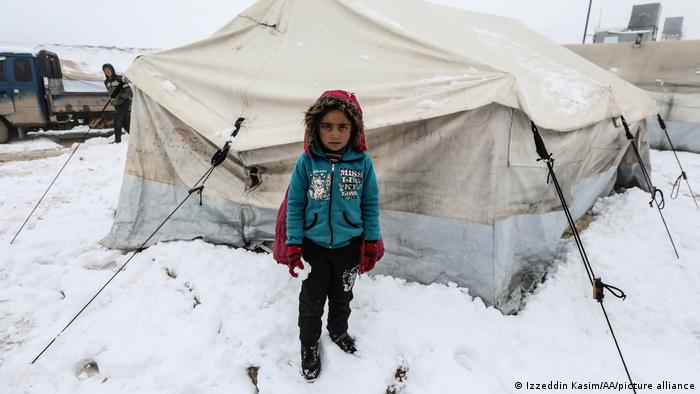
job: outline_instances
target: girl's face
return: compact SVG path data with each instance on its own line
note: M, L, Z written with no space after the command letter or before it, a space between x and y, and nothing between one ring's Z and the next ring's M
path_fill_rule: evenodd
M324 147L328 150L335 152L341 151L348 145L352 131L352 124L343 111L338 110L334 110L327 113L321 120L319 127L320 140Z

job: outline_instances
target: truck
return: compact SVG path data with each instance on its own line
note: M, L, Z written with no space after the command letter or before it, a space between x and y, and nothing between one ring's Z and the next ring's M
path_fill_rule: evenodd
M61 130L70 129L79 125L89 124L95 127L98 122L107 128L115 108L107 105L110 98L107 90L101 91L65 91L63 75L58 55L52 51L42 50L0 48L0 144L8 142L13 135L23 139L25 133L42 129L56 129Z

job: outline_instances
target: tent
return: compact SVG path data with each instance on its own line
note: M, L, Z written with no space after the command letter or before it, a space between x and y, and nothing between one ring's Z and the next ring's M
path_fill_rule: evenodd
M543 163L537 162L530 121L535 121L556 161L554 165L576 217L585 213L599 196L608 194L616 182L633 182L639 167L627 157L629 142L613 118L623 114L632 126L639 148L648 155L644 119L657 110L651 96L525 27L517 20L463 11L415 0L396 1L388 0L260 0L209 38L182 47L140 56L126 72L135 89L127 163L114 227L102 243L112 248L137 248L184 197L193 183L208 169L210 156L227 138L237 117L246 118L226 161L214 171L205 188L201 207L197 197L189 200L152 241L201 238L214 243L252 247L273 240L275 215L286 189L293 164L302 151L303 112L325 89L346 89L354 92L363 105L368 146L379 178L382 233L388 253L373 272L425 283L456 283L507 313L519 307L521 294L540 281L557 250L566 222Z
M700 40L645 42L638 46L631 43L568 45L567 48L601 67L614 73L629 82L649 92L659 105L659 113L665 119L670 137L676 149L700 153L700 63L697 55L700 51ZM669 142L657 122L656 117L648 119L649 143L651 147L659 149L671 149Z

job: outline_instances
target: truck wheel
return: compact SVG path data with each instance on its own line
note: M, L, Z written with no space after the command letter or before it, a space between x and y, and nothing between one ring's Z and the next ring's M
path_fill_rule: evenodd
M10 130L8 126L0 119L0 144L4 144L8 142L10 138Z

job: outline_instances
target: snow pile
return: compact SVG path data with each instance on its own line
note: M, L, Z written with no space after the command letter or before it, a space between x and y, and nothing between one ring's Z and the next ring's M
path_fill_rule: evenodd
M107 92L106 88L102 81L86 80L63 80L64 91L69 92Z
M425 286L388 277L361 277L356 285L350 326L360 350L355 357L342 353L325 334L322 338L323 368L319 380L309 385L299 375L299 347L296 320L300 284L268 255L195 241L160 243L140 253L114 281L33 366L30 362L130 255L101 247L98 242L110 229L118 197L127 145L107 145L108 139L96 138L85 143L13 246L6 245L66 156L33 161L0 163L0 188L8 191L0 202L0 242L3 246L0 273L0 388L12 393L255 393L253 378L260 393L349 393L386 392L389 387L408 393L495 393L517 392L515 382L626 381L626 377L598 304L592 299L585 272L572 241L568 241L559 263L517 316L505 316L470 296L467 289L441 285ZM664 210L682 259L676 260L655 209L648 208L648 194L634 189L599 200L595 207L596 218L582 236L596 274L629 294L625 302L607 296L605 305L635 382L651 383L668 381L700 384L697 372L700 362L700 236L697 231L700 215L685 191ZM671 152L653 152L656 185L668 191L678 172ZM679 153L695 189L700 191L700 155Z
M71 129L65 130L42 130L41 133L51 138L63 137L80 138L88 131L88 138L97 135L113 132L113 129L91 129L86 125L78 126Z
M0 155L13 153L22 153L39 150L46 150L61 149L62 146L46 138L38 138L25 141L14 141L4 144L0 144Z

